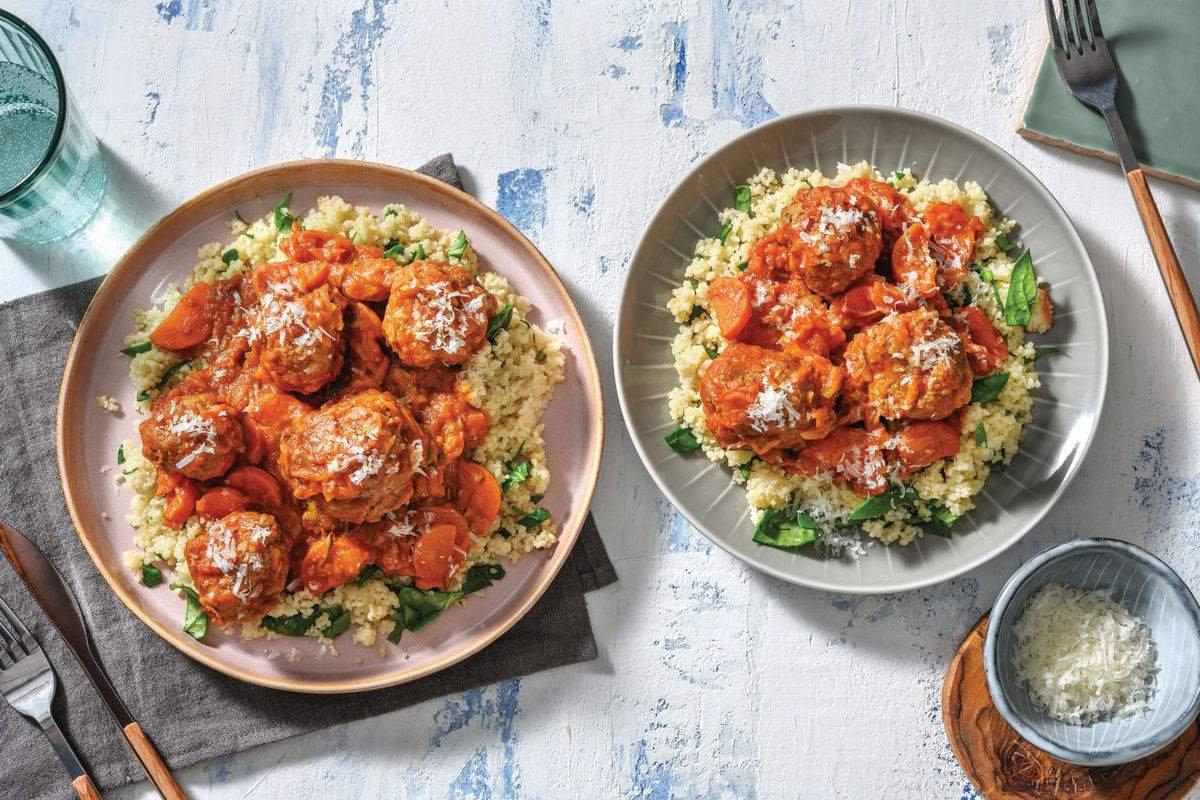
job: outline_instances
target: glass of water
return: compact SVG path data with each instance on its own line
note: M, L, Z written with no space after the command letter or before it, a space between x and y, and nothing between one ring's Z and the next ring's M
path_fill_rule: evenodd
M0 9L0 237L26 243L44 243L59 240L81 229L94 215L104 195L106 179L105 164L96 139L68 94L58 62L42 38L28 24Z

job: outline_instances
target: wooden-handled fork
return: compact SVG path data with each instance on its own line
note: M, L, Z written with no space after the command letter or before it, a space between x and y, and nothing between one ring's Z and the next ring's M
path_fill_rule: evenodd
M1074 13L1068 0L1060 0L1061 21L1056 18L1053 0L1045 0L1050 37L1056 64L1069 90L1077 99L1099 111L1108 125L1120 162L1128 181L1198 375L1200 375L1200 314L1149 188L1145 175L1133 152L1115 104L1118 81L1116 67L1101 28L1095 0L1074 0Z

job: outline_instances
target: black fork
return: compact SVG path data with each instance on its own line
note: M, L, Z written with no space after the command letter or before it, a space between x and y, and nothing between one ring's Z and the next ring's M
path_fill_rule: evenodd
M1123 170L1128 180L1196 370L1200 375L1200 314L1148 186L1147 180L1133 151L1116 107L1118 76L1115 63L1102 30L1095 0L1059 0L1061 19L1056 18L1053 0L1045 0L1046 15L1056 64L1069 90L1076 98L1100 112L1108 125Z

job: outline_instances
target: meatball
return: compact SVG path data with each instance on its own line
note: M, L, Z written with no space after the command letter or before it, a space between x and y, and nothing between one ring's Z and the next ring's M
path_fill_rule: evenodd
M289 542L272 515L249 511L236 511L210 524L206 530L187 544L185 550L186 561L201 603L217 625L259 619L277 602L279 593L284 589L289 565Z
M876 180L864 178L855 178L843 184L842 189L858 197L866 197L874 203L879 213L885 252L889 252L903 231L905 226L917 220L917 216L908 198L890 185Z
M343 362L343 310L346 304L344 297L325 281L329 266L320 262L297 263L273 262L257 269L254 274L254 285L258 293L258 304L252 316L251 337L260 366L279 388L304 394L315 392L335 378L340 372Z
M377 390L366 390L331 403L299 420L283 434L280 443L279 470L295 497L302 499L313 498L320 508L334 518L353 523L379 520L387 513L405 504L412 497L414 474L423 472L428 463L429 444L411 412L388 393Z
M834 405L843 377L842 370L823 357L813 353L790 354L741 343L728 345L708 366L699 386L707 427L717 441L729 448L751 447L760 454L777 448L789 448L827 435L836 423Z
M496 307L495 298L465 269L445 262L418 261L399 269L396 274L382 324L387 342L403 364L415 367L429 367L437 364L452 365L466 363L484 343L488 326Z
M779 230L781 243L790 250L792 267L812 291L825 297L833 297L873 270L882 248L882 237L878 211L873 201L864 194L853 194L831 186L799 191L794 202L784 209Z
M846 396L852 402L869 408L883 418L932 420L944 418L970 401L973 377L966 350L958 333L930 309L920 309L892 315L858 333L848 344L845 352Z
M140 424L139 430L143 444L143 454L158 466L198 480L206 480L220 476L231 467L236 457L244 448L244 433L236 410L211 393L171 393L157 398L152 405L150 417Z

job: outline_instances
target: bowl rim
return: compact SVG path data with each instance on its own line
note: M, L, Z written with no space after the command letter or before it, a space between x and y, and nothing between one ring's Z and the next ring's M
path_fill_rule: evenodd
M604 452L605 412L600 374L590 336L576 305L561 277L540 250L506 218L466 192L419 172L383 163L350 159L317 158L283 162L250 170L202 190L159 219L124 252L93 295L74 336L63 371L56 417L56 444L60 484L73 525L92 563L122 604L164 641L192 659L223 674L251 684L295 692L319 694L353 693L395 686L440 672L487 647L525 616L553 582L578 541L597 487ZM161 247L175 222L212 197L237 190L252 182L273 179L286 184L290 173L356 171L395 181L415 183L449 201L464 204L501 230L527 253L529 261L560 296L581 339L575 358L584 390L595 399L595 433L588 445L594 454L581 473L580 512L573 523L560 528L558 542L537 583L531 587L516 608L484 635L478 636L418 670L406 671L402 667L374 677L316 684L310 679L269 678L227 663L185 636L163 628L122 586L91 540L94 535L85 523L81 509L87 505L86 492L74 485L70 477L82 455L66 445L64 420L89 398L68 392L73 386L82 342L106 321L98 319L99 310L110 304L121 280L141 267L148 254Z
M1102 415L1109 381L1109 334L1107 312L1092 258L1069 215L1045 185L1015 156L981 135L963 126L935 115L909 109L871 104L842 104L817 107L780 117L753 127L728 141L702 160L690 166L659 205L637 242L618 298L613 331L613 367L619 407L630 432L631 400L627 397L622 368L621 333L631 323L635 268L651 245L651 232L666 219L666 209L676 198L688 194L688 185L696 175L716 165L747 138L767 130L787 126L799 119L822 116L866 113L933 124L970 141L974 146L990 152L1023 177L1029 187L1059 213L1066 226L1067 244L1078 248L1089 268L1083 275L1095 301L1102 334L1097 344L1100 387L1092 423L1083 440L1078 457L1074 458L1053 493L1015 536L996 548L957 563L952 569L930 576L882 584L848 586L824 578L795 576L756 557L737 553L719 537L710 534L708 528L681 504L676 494L661 475L635 435L630 438L645 468L666 498L696 530L731 556L767 574L790 583L820 590L854 594L878 594L909 591L931 586L959 576L997 557L1026 536L1056 504L1075 478L1091 447Z
M1075 750L1048 739L1025 723L1010 705L997 673L997 653L999 634L1002 626L992 622L1003 617L1016 593L1037 572L1051 563L1091 551L1116 552L1153 570L1165 579L1190 613L1193 627L1200 631L1200 605L1187 585L1165 561L1139 545L1123 540L1105 537L1092 537L1073 540L1046 548L1016 570L1005 583L990 610L983 648L984 669L989 693L994 704L1006 722L1023 738L1037 748L1065 762L1086 766L1110 766L1132 762L1151 754L1171 744L1189 727L1200 713L1200 686L1193 695L1190 702L1175 719L1175 723L1159 734L1119 748L1093 751Z

